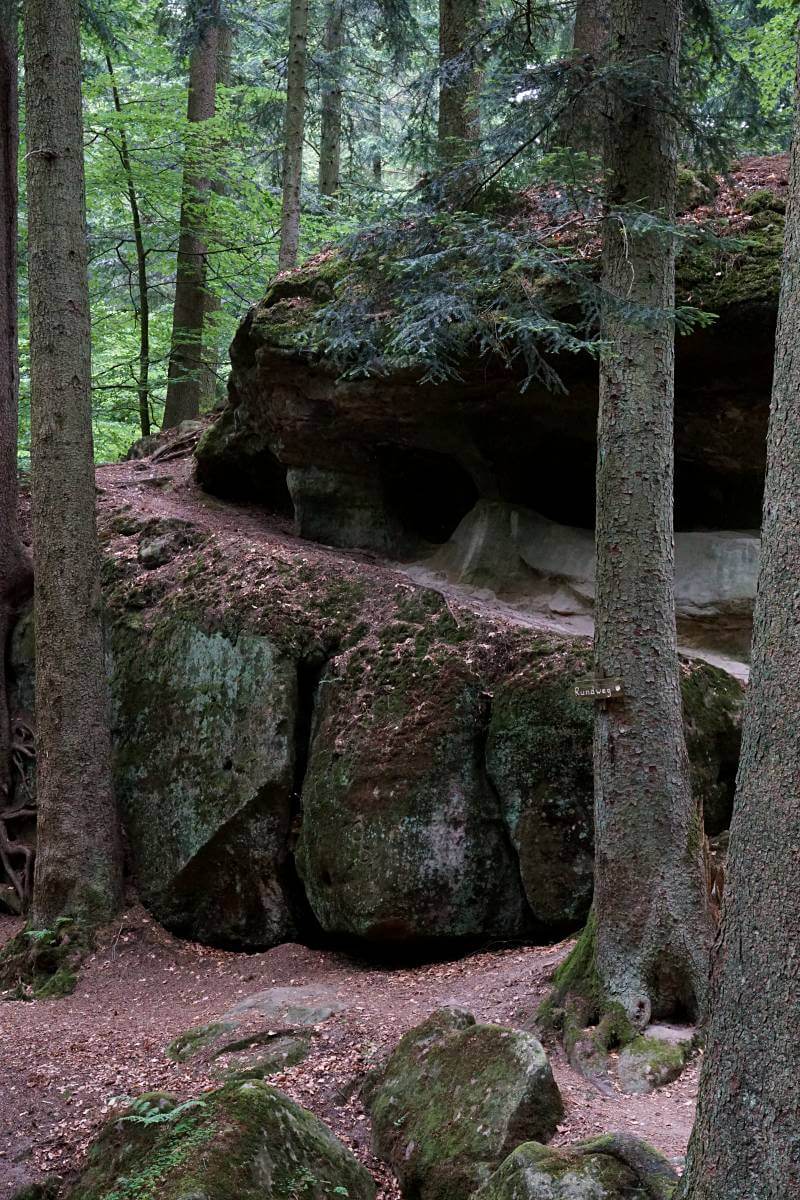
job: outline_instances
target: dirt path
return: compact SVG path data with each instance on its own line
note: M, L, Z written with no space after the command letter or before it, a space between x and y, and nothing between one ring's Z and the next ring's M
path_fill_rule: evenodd
M68 1175L116 1098L158 1088L192 1096L218 1084L207 1067L175 1064L165 1054L166 1045L188 1028L211 1021L246 996L273 986L323 984L334 990L346 1008L318 1027L309 1059L274 1078L270 1081L324 1119L377 1177L380 1200L394 1200L398 1194L386 1171L369 1153L369 1125L358 1096L358 1084L406 1030L446 1003L469 1009L477 1018L529 1029L551 972L569 945L488 950L449 962L409 967L374 965L337 953L287 945L256 955L228 953L178 941L156 925L137 907L106 935L84 970L74 996L54 1001L5 1003L0 1008L0 1200L8 1200L18 1187L51 1171ZM682 1156L693 1119L696 1069L655 1095L636 1097L600 1093L554 1052L551 1061L568 1110L555 1140L558 1144L607 1130L628 1131L648 1139L676 1161ZM15 932L19 922L0 920L0 942Z

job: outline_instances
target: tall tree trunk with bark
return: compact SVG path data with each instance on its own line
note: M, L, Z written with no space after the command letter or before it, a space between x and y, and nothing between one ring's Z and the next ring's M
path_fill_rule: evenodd
M18 534L17 513L18 354L17 274L18 150L19 146L18 105L18 0L0 0L0 643L0 866L14 887L21 905L29 899L28 852L15 841L11 808L11 754L12 748L6 667L8 642L17 607L30 590L31 568Z
M205 332L203 340L204 368L201 391L201 408L212 407L216 399L218 375L222 351L217 323L222 307L220 296L208 284L208 278L206 284ZM229 23L222 21L218 31L216 79L217 88L229 88L231 84L234 39L233 30ZM217 195L223 195L226 189L224 179L218 176L212 183L212 191ZM213 256L212 265L207 268L209 276L214 279ZM216 151L221 154L224 144L220 142Z
M797 878L800 841L800 697L797 684L800 638L797 610L798 548L800 544L800 167L800 69L798 65L794 144L792 150L770 423L760 572L755 610L752 667L745 712L742 749L730 841L722 924L713 957L710 1020L700 1085L699 1104L681 1195L692 1200L783 1200L800 1195L800 1051L798 1041L800 890Z
M131 216L137 267L138 314L140 331L137 388L140 428L142 437L148 437L151 432L149 381L150 347L150 310L146 252L136 184L125 126L121 123L118 135L120 141L116 147L125 178L128 200ZM121 117L123 112L122 102L110 53L106 50L105 61L110 83L115 110Z
M189 150L184 168L172 337L163 428L169 428L199 415L205 372L203 352L203 336L207 299L206 282L207 256L205 211L211 182ZM217 59L221 0L210 0L196 31L196 42L191 52L187 117L189 125L209 120L215 115L216 101Z
M636 97L620 86L612 96L605 164L610 182L604 231L603 286L607 296L602 333L608 348L601 357L597 476L595 666L600 676L622 678L625 699L598 704L595 729L595 875L596 965L602 988L639 1029L653 1016L697 1015L705 1000L712 927L704 880L702 815L692 798L682 718L674 595L673 486L674 326L666 313L675 307L674 247L657 233L638 233L625 224L625 206L642 207L667 219L674 217L677 179L676 127L670 108L676 94L682 5L674 0L611 0L611 57L615 67L641 75ZM646 324L625 313L633 305L643 312L666 314Z
M38 928L52 928L58 916L71 915L91 926L110 917L119 906L121 891L121 852L118 819L112 789L108 698L104 656L92 438L90 332L82 127L79 0L26 0L25 49L33 499L37 723L38 842L32 920Z
M480 98L481 76L477 40L483 8L483 0L439 0L439 54L441 78L440 85L438 127L438 154L440 165L445 168L455 168L473 155L480 141Z
M322 94L321 133L319 175L319 188L321 195L336 196L340 189L342 125L342 54L344 43L344 0L328 0L324 42L325 60L325 79Z
M610 19L610 0L577 0L573 39L573 85L577 92L559 124L556 141L561 145L591 154L601 154L603 147L603 107L596 85L592 87L592 79L607 54Z
M306 101L306 85L309 0L291 0L289 34L289 51L287 69L287 90L284 138L282 218L278 264L280 270L292 269L296 264L298 256Z

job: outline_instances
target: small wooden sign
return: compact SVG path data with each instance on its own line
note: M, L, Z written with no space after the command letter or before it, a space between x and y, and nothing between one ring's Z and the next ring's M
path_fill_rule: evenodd
M578 680L574 686L574 694L577 699L588 700L614 700L624 698L624 686L622 678L596 678L591 677Z

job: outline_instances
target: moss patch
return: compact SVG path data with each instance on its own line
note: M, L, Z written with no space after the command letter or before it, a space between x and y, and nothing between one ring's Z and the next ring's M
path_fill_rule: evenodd
M317 1118L265 1084L256 1081L227 1086L207 1095L202 1101L180 1104L168 1097L141 1098L129 1112L109 1122L90 1152L85 1173L68 1195L70 1200L182 1200L201 1195L207 1200L332 1200L339 1196L355 1200L374 1200L375 1186L369 1175Z

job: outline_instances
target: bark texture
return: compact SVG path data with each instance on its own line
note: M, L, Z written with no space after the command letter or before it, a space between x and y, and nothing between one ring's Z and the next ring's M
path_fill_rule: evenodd
M731 835L722 923L712 962L711 1015L700 1085L699 1105L681 1196L695 1200L783 1200L800 1195L800 1053L797 1021L800 990L800 890L797 885L800 832L800 708L796 669L800 656L800 626L797 619L797 551L800 539L800 78L798 73L798 110L792 154L770 424L759 585L755 608L752 669L744 720L743 741Z
M50 928L60 915L71 915L91 924L109 917L118 906L122 884L119 828L111 785L108 704L101 617L91 413L90 330L84 188L79 25L79 0L27 0L25 46L32 441L37 723L38 843L32 920L38 928Z
M610 22L610 0L578 0L573 35L573 84L576 94L559 125L557 141L561 145L592 154L601 154L603 147L603 107L597 86L592 87L592 79L607 54Z
M281 271L296 266L298 255L306 100L306 85L309 0L292 0L290 14L286 112L284 130L283 188L281 232L278 264Z
M625 699L598 705L595 730L595 771L597 967L603 992L640 1028L653 1016L698 1012L704 1002L712 926L707 902L702 859L702 816L692 799L681 715L674 598L673 471L674 329L668 316L642 323L641 311L664 313L674 306L674 249L661 237L626 230L623 207L636 204L667 217L674 215L677 171L676 130L667 110L677 84L681 10L672 0L612 0L612 54L617 66L640 72L645 83L634 103L627 88L613 96L606 157L611 184L604 233L603 283L607 294L603 334L609 346L601 360L597 474L597 522L596 667L599 675L624 679ZM631 319L631 305L641 318Z
M340 190L342 125L342 54L344 43L344 0L329 0L327 12L324 43L325 59L325 81L322 94L322 116L319 173L319 189L322 195L335 196Z
M473 154L480 139L480 93L481 77L477 39L484 0L439 0L440 66L441 74L438 125L438 153L441 166L452 168L463 162Z
M147 270L147 259L138 196L125 126L121 122L116 147L125 178L135 246L138 302L138 315L140 332L137 389L141 437L148 437L151 432L151 421L149 397L150 327L149 289ZM105 59L115 111L121 116L123 111L121 98L110 53L106 51Z
M17 168L19 143L17 75L18 69L17 0L0 0L0 863L14 886L21 904L26 900L29 888L27 851L14 840L14 817L10 809L12 739L8 703L6 655L9 636L17 606L30 589L30 565L19 538L17 523L18 337L17 296Z
M207 304L206 273L207 269L206 210L211 182L189 150L184 167L172 337L163 428L169 428L199 415L206 371L203 351L203 331ZM187 118L190 124L206 121L215 116L220 6L220 0L211 0L197 32L197 41L191 53Z

